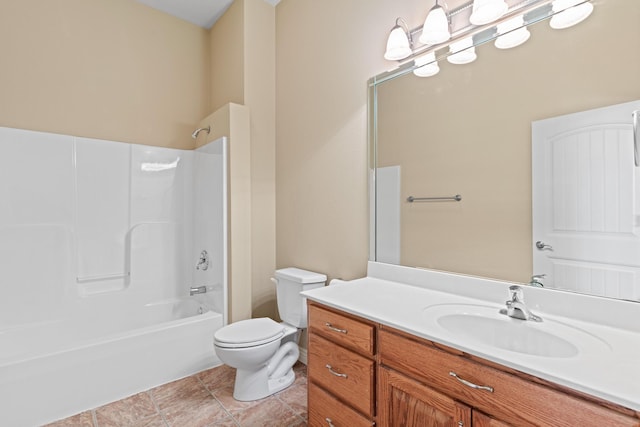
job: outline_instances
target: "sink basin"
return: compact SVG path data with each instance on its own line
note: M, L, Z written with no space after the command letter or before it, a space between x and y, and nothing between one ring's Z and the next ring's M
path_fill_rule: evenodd
M474 343L532 356L555 358L570 358L582 354L605 350L610 347L606 343L597 337L587 332L564 323L546 319L541 322L526 321L515 319L500 313L498 308L489 306L468 304L440 304L427 307L422 312L433 326L448 334Z

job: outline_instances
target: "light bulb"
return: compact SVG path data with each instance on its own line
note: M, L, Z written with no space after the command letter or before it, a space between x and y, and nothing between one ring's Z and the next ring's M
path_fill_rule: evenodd
M450 39L449 22L444 9L436 3L436 4L429 12L425 20L419 41L424 44L431 45L442 43Z
M397 23L401 19L398 19L395 26L391 31L388 38L386 50L384 56L385 59L390 60L401 60L411 55L412 51L407 33L403 27Z
M592 12L594 7L591 2L580 3L584 0L555 0L552 4L552 9L555 14L551 18L549 23L552 29L564 29L575 25L586 19Z
M436 75L440 70L437 62L435 58L435 52L430 53L422 56L415 59L414 62L417 67L420 67L413 70L414 75L421 77L428 77Z
M474 0L472 11L470 18L470 23L474 25L483 25L494 21L498 19L506 13L508 9L508 6L504 0Z
M447 61L453 64L465 64L473 62L477 57L473 44L473 40L470 36L457 42L452 43L449 48L451 54L447 57Z
M497 29L499 36L494 43L497 48L502 49L509 49L521 45L529 39L531 34L524 25L524 17L521 15L498 25Z

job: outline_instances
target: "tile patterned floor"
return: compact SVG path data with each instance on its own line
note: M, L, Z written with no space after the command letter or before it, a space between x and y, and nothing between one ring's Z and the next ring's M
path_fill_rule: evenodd
M226 366L217 367L155 388L48 425L45 427L298 427L307 425L307 385L306 366L298 362L295 367L296 379L293 385L277 394L254 402L238 402L233 399L232 394L235 370Z

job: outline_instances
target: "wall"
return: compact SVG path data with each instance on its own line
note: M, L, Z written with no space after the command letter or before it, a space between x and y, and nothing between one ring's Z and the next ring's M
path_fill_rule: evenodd
M270 279L275 269L275 77L275 8L262 0L236 0L211 30L212 107L218 108L229 102L247 106L249 113L250 151L248 157L242 158L243 168L247 167L250 201L246 208L251 209L243 214L249 215L251 236L246 248L251 252L250 263L244 274L250 274L252 316L257 317L266 316L277 317L276 308L275 288ZM231 141L231 154L235 151ZM243 285L236 283L233 287Z
M228 167L227 171L228 193L227 211L228 217L228 232L227 251L228 255L229 311L229 322L251 318L252 312L252 267L253 263L252 254L252 216L251 157L250 116L249 107L231 103L220 108L199 123L199 127L211 126L210 134L201 133L197 140L197 145L200 146L224 136L228 136Z
M351 0L347 2L339 0L316 1L310 0L283 0L277 5L276 100L276 121L277 143L276 147L277 267L295 266L325 273L332 278L351 279L365 275L368 255L367 148L367 79L394 66L382 58L388 33L397 16L404 16L412 28L424 19L427 5L422 1Z
M207 31L131 0L90 1L82 0L31 0L15 1L3 0L0 15L0 48L3 65L0 69L0 125L10 127L177 148L193 149L193 140L189 137L195 124L209 112L209 61Z
M235 0L210 30L209 37L210 50L209 57L211 74L210 79L210 112L214 112L228 103L244 104L244 69L245 51L244 20L245 2L241 0Z

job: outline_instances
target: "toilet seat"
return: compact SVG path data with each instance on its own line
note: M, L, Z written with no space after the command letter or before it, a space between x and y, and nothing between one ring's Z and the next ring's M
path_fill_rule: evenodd
M285 327L269 318L254 318L235 322L220 329L214 334L215 345L224 348L245 348L257 346L265 344L281 339L285 333Z

